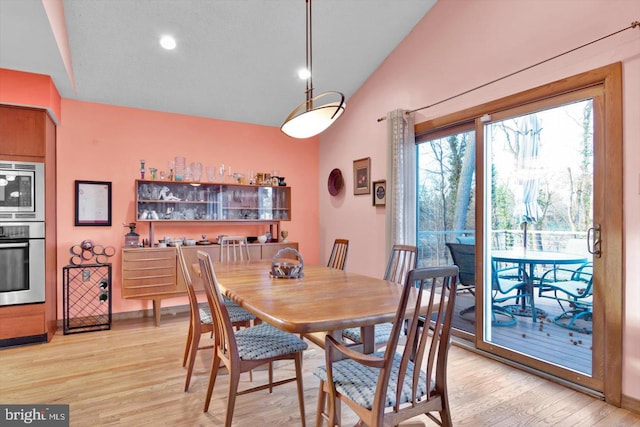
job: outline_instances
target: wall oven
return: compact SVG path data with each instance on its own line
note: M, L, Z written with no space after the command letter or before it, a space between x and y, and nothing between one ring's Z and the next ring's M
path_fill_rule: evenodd
M40 303L45 301L45 222L26 222L22 223L0 222L0 306L34 303Z
M45 206L44 202L45 192L44 163L9 161L0 159L0 221L45 221Z

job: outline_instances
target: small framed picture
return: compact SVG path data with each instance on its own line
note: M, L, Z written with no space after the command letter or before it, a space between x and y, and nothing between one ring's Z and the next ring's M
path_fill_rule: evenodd
M372 185L373 187L372 194L373 192L373 206L386 206L386 180L377 180L379 181L374 181Z
M370 194L370 157L356 160L353 163L354 185L354 195Z
M75 180L75 226L111 226L111 182L93 181L83 181Z

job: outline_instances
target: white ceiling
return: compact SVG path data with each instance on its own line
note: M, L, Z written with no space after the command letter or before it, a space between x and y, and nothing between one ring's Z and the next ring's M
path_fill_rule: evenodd
M64 98L274 126L280 126L284 118L305 99L305 82L297 78L297 70L305 65L305 2L301 0L63 0L76 92L65 69L41 0L0 0L0 67L50 75ZM316 0L313 4L313 78L315 94L330 90L343 91L348 100L437 1L435 0ZM160 34L171 33L176 37L178 45L174 52L161 49L158 42Z

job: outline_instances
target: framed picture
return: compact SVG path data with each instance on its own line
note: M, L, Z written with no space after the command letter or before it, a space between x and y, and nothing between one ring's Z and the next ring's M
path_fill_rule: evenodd
M373 206L386 206L386 180L377 180L379 181L374 181L372 185L373 187L372 194L373 192Z
M112 226L112 221L111 210L112 206L111 187L111 182L91 181L83 181L75 180L75 226Z
M353 163L354 185L354 195L370 194L370 158L368 157L363 159L355 160Z

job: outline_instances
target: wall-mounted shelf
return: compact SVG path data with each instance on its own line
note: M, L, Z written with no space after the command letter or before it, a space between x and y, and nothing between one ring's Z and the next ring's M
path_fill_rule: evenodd
M266 186L220 183L170 181L136 180L136 221L150 223L149 240L154 243L154 232L155 224L189 223L196 224L206 223L215 224L269 225L273 236L279 235L279 222L291 220L291 188L284 186Z

